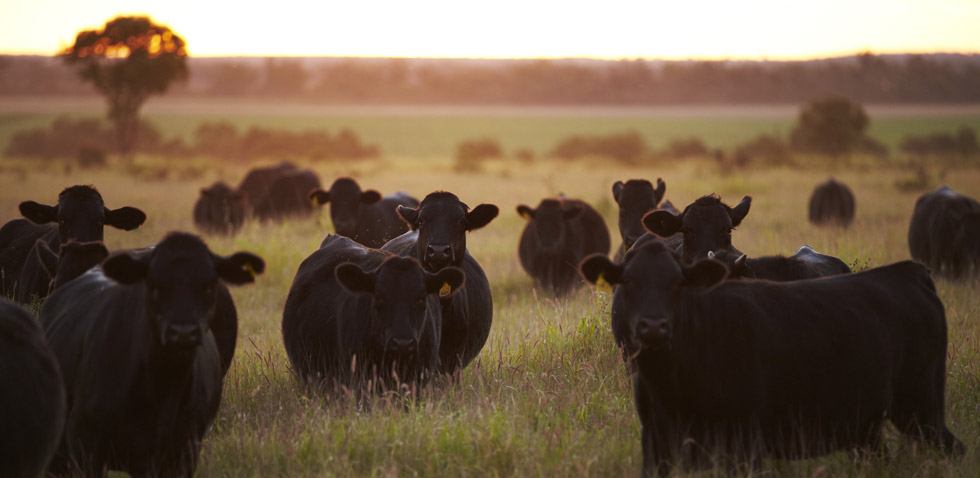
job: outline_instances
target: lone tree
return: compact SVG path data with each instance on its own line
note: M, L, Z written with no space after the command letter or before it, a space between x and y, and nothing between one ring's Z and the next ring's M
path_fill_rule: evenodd
M173 81L186 79L187 74L185 42L168 27L156 24L147 17L118 17L108 22L101 30L85 30L77 35L74 45L59 54L68 64L75 67L81 79L92 83L107 100L109 108L108 115L115 128L120 153L128 157L134 149L139 129L139 110L150 95L164 93Z
M802 110L790 138L792 147L798 151L824 154L832 156L838 156L848 153L862 145L865 138L865 132L869 124L869 119L862 106L842 97L833 97L808 103Z

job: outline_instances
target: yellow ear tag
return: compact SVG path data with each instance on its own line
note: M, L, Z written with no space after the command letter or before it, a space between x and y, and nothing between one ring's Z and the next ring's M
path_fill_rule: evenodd
M597 290L608 293L612 293L613 289L612 285L605 279L603 274L599 274L599 275L595 283L595 286Z
M452 290L451 286L447 283L444 283L440 290L439 291L439 296L442 297L447 297L452 294Z
M310 198L311 205L314 209L320 206L320 205L315 195L311 195Z
M248 273L253 279L255 278L256 274L251 264L247 262L242 265L244 271Z

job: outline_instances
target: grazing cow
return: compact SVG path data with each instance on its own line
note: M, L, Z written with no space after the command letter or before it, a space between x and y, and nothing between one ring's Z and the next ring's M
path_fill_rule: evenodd
M134 476L191 476L195 468L201 440L216 415L222 391L223 363L214 325L221 306L222 283L242 284L254 281L254 273L264 270L262 259L244 251L225 258L215 254L197 237L186 233L171 233L151 250L117 253L102 264L53 292L39 314L50 345L60 364L68 397L67 419L63 441L50 470L56 474L69 473L76 467L87 476L103 476L107 469L124 471Z
M908 242L912 258L925 264L939 273L954 279L980 273L980 203L975 199L957 192L945 185L937 190L920 196L916 203L909 227Z
M646 233L642 220L643 216L653 210L657 209L665 194L666 186L662 179L658 177L656 190L649 181L642 179L631 179L625 182L617 181L612 186L613 197L619 207L618 225L621 235L622 243L616 254L617 260L621 259L625 253L639 237Z
M234 190L228 185L220 180L208 187L201 189L200 196L194 205L193 214L193 220L196 227L207 233L232 235L238 232L244 223L246 212L246 201L242 193Z
M597 211L581 200L560 197L543 199L535 210L524 204L517 206L517 211L527 222L520 239L519 254L521 265L539 287L556 296L562 296L574 290L581 283L575 266L585 257L593 253L609 254L610 238L605 222Z
M709 251L717 253L723 250L739 251L732 245L731 232L738 226L748 213L751 205L751 197L745 196L739 204L733 208L723 203L717 195L708 195L700 198L690 205L679 215L663 209L650 212L643 219L643 224L650 231L667 239L671 245L676 244L676 250L681 253L683 260L687 263L706 258ZM678 233L680 238L670 237Z
M722 251L717 254L709 253L708 258L713 258L725 264L729 270L729 278L751 278L783 282L816 278L851 273L850 267L839 258L819 253L805 244L793 256L766 256L755 258L746 258L745 254Z
M268 195L273 182L285 173L298 170L298 168L287 160L275 165L251 169L242 180L239 184L237 191L241 193L248 206L249 210L253 209L259 204L263 202Z
M399 192L382 198L379 192L372 190L362 191L359 185L354 179L344 177L335 180L328 191L318 189L310 193L310 198L316 205L330 204L330 214L336 234L348 237L368 247L379 248L391 239L400 235L407 231L408 227L395 210L400 206L418 208L418 200L404 192Z
M882 426L886 418L905 434L952 454L962 454L965 446L945 427L944 406L947 330L944 310L928 271L910 260L853 274L793 282L749 281L724 281L728 269L712 258L688 266L657 240L631 248L624 263L618 265L597 254L581 263L582 275L591 282L617 285L612 304L613 335L629 350L633 365L635 405L641 422L644 472L666 475L674 465L752 464L766 457L797 459L848 449L879 453Z
M41 297L45 297L53 290L67 282L81 275L86 271L102 262L108 255L108 251L102 242L98 241L83 243L71 241L61 246L59 253L55 253L43 239L38 239L22 269L16 289L15 297L17 301L26 303Z
M57 250L60 245L72 240L80 242L102 241L104 224L125 230L137 229L146 219L145 214L138 209L130 207L107 209L99 192L94 187L77 185L67 188L59 194L57 205L51 206L28 201L20 203L20 211L26 219L11 220L0 229L0 294L13 295L21 273L38 238L44 240L52 250Z
M441 299L443 320L440 353L441 368L444 373L451 374L467 365L479 354L486 342L491 328L493 312L493 303L489 282L480 264L467 250L466 237L468 232L485 227L500 213L496 205L480 204L472 210L455 195L448 192L435 192L426 196L418 208L399 206L397 212L413 230L388 242L382 249L404 256L415 257L428 272L435 273L451 266L461 268L465 274L465 286L461 292Z
M65 410L65 393L57 361L48 347L43 333L33 316L21 307L4 299L0 299L0 422L4 431L0 436L0 477L31 478L42 476L56 450L63 429Z
M291 217L300 217L310 215L313 210L309 197L309 193L320 188L320 181L316 174L308 170L294 170L284 172L271 183L266 197L255 205L254 214L261 220L280 220Z
M828 225L834 225L846 228L852 223L855 213L855 199L852 191L847 185L832 178L817 186L813 191L809 201L809 221L817 226Z
M287 354L294 371L305 382L318 385L336 385L356 387L368 383L392 389L402 384L421 384L439 369L439 347L442 322L439 294L451 294L464 283L464 273L459 268L449 267L434 273L426 272L415 259L400 257L368 248L346 237L330 235L320 247L302 262L290 289L283 314L282 331Z

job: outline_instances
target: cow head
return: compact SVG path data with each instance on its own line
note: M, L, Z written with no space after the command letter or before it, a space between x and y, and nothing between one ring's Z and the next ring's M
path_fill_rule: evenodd
M568 222L572 220L582 213L582 209L580 205L567 201L556 199L544 199L539 204L537 208L533 209L526 205L517 205L517 211L520 216L535 226L535 238L539 251L546 254L564 250L570 234Z
M466 250L466 233L484 227L494 219L499 213L497 206L490 204L481 204L471 210L452 193L440 191L431 193L424 198L417 209L399 205L396 210L398 214L413 230L417 230L419 235L418 242L417 257L427 271L437 271L450 265L461 266Z
M427 327L436 327L439 331L442 325L428 323L432 316L431 312L442 314L437 295L450 296L464 283L464 272L459 268L447 267L435 273L424 271L416 259L390 256L375 270L366 271L351 263L344 263L337 266L334 272L337 282L352 293L370 295L372 303L368 336L375 340L374 346L384 351L386 357L403 357L415 354Z
M239 252L227 257L219 256L210 251L201 239L191 234L176 232L168 235L150 251L118 253L105 260L102 266L105 275L119 283L139 285L144 288L146 313L153 325L156 337L165 349L189 350L200 344L215 313L218 280L233 284L253 283L255 274L264 271L264 260L250 253Z
M38 259L47 274L51 279L49 283L49 293L94 267L107 258L109 254L107 249L102 242L97 241L85 243L80 243L73 241L61 245L60 250L57 254L42 240L38 240L34 249L38 255Z
M663 210L652 211L643 217L643 224L649 230L665 238L678 232L683 235L683 260L688 263L706 258L709 251L717 252L722 250L733 249L731 238L732 230L739 225L748 213L751 205L751 197L745 196L739 204L733 208L725 205L716 194L700 198L689 206L679 215Z
M614 199L619 206L619 213L618 224L625 249L629 249L637 239L646 232L643 226L642 220L645 214L657 208L664 196L666 187L665 182L658 177L656 190L649 181L640 179L631 179L624 183L619 181L613 184L612 190Z
M684 289L709 288L721 283L727 277L727 269L723 264L712 259L702 260L690 266L682 264L675 254L658 241L646 241L629 250L622 264L614 263L601 253L589 256L580 263L580 272L587 281L594 284L606 283L616 286L613 313L627 325L629 346L636 351L648 350L653 351L668 350L672 341L677 298Z
M67 188L60 193L57 205L53 206L41 204L33 201L22 202L19 207L21 213L24 217L37 224L58 223L59 241L63 244L71 240L83 242L100 241L104 238L103 226L108 225L125 230L137 229L147 218L141 210L131 207L124 207L116 209L109 209L105 207L101 196L95 188L81 185Z
M382 196L378 191L372 190L362 191L356 180L346 177L336 179L328 191L317 189L310 193L311 201L318 205L322 205L331 202L330 214L336 234L353 238L357 233L359 213L362 205L371 205L381 200Z
M221 181L217 181L207 188L201 188L200 193L202 198L221 204L226 208L235 206L244 207L245 203L245 199L242 193L231 188L228 184Z

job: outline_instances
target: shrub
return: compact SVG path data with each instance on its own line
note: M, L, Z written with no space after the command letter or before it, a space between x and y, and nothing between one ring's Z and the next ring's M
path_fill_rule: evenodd
M900 143L900 149L907 154L919 156L960 156L965 157L980 154L980 144L978 144L976 132L972 128L962 125L955 133L935 133L923 135L906 135Z
M751 162L772 165L783 165L792 163L792 154L789 145L784 142L781 138L775 136L762 134L736 147L735 152L735 157L741 157L745 163Z
M77 162L80 168L98 168L106 165L106 155L103 149L89 146L80 148L77 155Z
M790 142L794 150L803 152L839 156L850 152L859 147L869 124L869 119L862 106L842 97L832 97L811 102L804 106L799 115L797 123L790 136Z
M455 163L454 170L461 172L475 172L482 169L481 163L488 159L500 158L503 154L503 150L498 141L490 138L482 138L478 139L465 140L457 145L455 156Z
M590 156L595 156L611 158L623 162L637 162L650 154L650 150L645 140L638 132L631 131L623 133L617 133L604 136L587 136L577 135L562 140L552 151L551 156L563 159L575 159Z
M670 141L665 149L659 153L660 157L668 159L682 159L696 157L703 157L709 155L709 149L700 138L693 137L688 138L674 139Z

